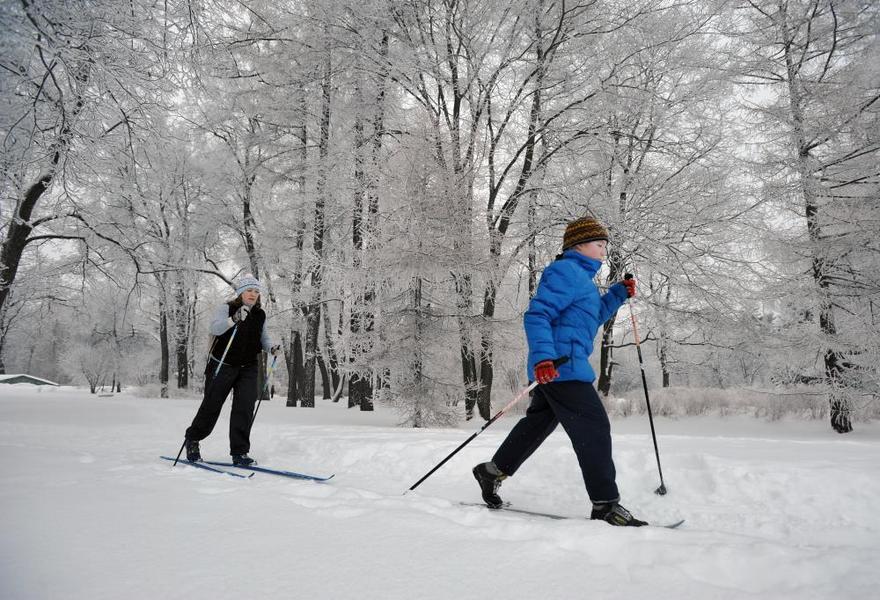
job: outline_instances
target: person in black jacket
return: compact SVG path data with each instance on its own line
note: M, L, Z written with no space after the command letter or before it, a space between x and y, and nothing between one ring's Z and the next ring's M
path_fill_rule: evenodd
M249 457L251 420L258 391L258 358L261 350L276 354L280 346L273 346L265 328L266 315L260 304L261 283L252 274L246 274L237 282L234 299L217 307L211 319L210 332L215 336L206 365L205 394L197 413L185 435L188 461L201 461L199 442L210 435L218 419L228 393L233 390L233 396L229 435L231 456L234 464L242 466L255 465L256 461Z

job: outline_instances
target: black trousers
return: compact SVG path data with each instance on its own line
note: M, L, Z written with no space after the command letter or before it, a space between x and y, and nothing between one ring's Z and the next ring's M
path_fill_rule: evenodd
M595 503L615 502L619 500L615 468L612 458L612 443L608 416L595 389L591 383L579 381L563 381L540 385L536 387L526 414L514 427L493 456L493 461L504 474L513 475L560 423L571 440L583 477L589 497Z
M209 365L209 371L206 376L205 387L205 396L191 425L186 431L186 439L199 441L205 439L212 431L219 417L222 407L229 392L233 390L233 395L229 434L230 446L230 455L247 454L250 448L249 436L252 416L257 395L257 381L258 367L256 363L238 367L227 365L222 366L215 378L214 368Z

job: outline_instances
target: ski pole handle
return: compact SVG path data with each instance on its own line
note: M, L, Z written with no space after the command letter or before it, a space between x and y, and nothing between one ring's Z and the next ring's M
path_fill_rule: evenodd
M641 358L640 341L638 331L637 324L632 307L632 304L630 304L631 321L632 323L634 339L639 355L640 363L641 365ZM623 276L625 280L629 280L633 279L633 275L631 273L627 273Z

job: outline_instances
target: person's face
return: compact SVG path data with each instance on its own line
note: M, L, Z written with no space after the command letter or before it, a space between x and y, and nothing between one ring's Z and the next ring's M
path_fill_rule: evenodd
M259 292L258 288L249 288L242 292L241 296L243 303L249 306L253 306L259 298Z
M607 245L609 243L605 240L597 240L583 243L574 246L574 249L579 253L590 258L601 261L605 260L607 252Z

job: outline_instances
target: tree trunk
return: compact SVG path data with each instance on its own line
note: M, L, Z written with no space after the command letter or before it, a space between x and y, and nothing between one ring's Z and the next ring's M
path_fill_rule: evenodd
M491 409L491 394L494 377L493 354L492 340L488 331L484 331L484 335L481 335L480 358L479 387L477 391L477 405L481 417L488 421L492 418Z
M613 332L614 320L610 319L602 325L602 338L600 350L600 371L597 384L597 390L606 398L610 392L614 363L613 358Z
M326 362L322 354L318 352L317 359L318 367L321 375L322 389L322 399L328 400L332 397L330 377Z
M323 311L325 342L325 346L327 354L326 368L329 379L329 385L331 393L324 398L328 399L332 396L332 391L338 388L341 378L339 366L339 359L330 333L332 329L331 321L328 310ZM341 331L337 332L341 335Z
M3 309L0 309L0 374L6 374L5 367L2 357L2 353L5 346L4 342L9 330L9 325L6 321L4 312L9 309L7 304ZM53 341L53 349L55 348L55 344Z
M671 300L671 284L668 280L665 285L665 299L662 311L664 318L659 327L660 336L659 345L659 358L662 374L662 387L667 389L670 385L669 356L668 350L669 344L669 339L668 328L665 317Z
M251 207L252 201L253 186L256 178L256 166L252 165L250 148L245 147L243 151L244 156L242 160L242 188L241 192L242 212L242 235L252 274L256 277L261 277L259 268L260 262L255 242L256 224ZM249 137L255 136L258 130L257 118L248 117L248 129Z
M837 333L835 324L829 278L830 267L822 251L823 233L820 217L819 195L815 189L818 184L813 175L815 161L811 155L805 131L804 102L802 92L802 82L796 63L799 59L794 54L793 41L784 6L780 11L781 25L783 36L792 131L796 155L796 169L799 176L812 255L812 272L819 296L818 305L819 325L825 347L823 357L825 377L832 390L829 399L831 427L839 433L847 433L853 430L850 416L851 408L845 394L841 393L841 368L844 358L830 347Z
M619 164L621 168L621 175L619 180L618 207L618 214L623 217L628 211L627 202L631 170L634 162L634 142L636 135L632 135L626 149L626 161L621 161L618 155L619 138L620 134L615 132L612 158L609 170L609 189L613 182L614 164ZM603 333L600 351L600 371L597 384L597 390L606 398L610 392L614 364L613 357L614 326L616 311L603 326ZM610 284L618 280L623 273L625 262L621 248L615 245L610 247L608 254L609 273L606 281ZM635 132L638 123L632 127Z
M299 397L299 391L303 388L305 377L303 366L303 357L302 342L300 332L292 329L290 346L285 359L287 363L288 373L288 383L287 400L286 405L292 407L297 406L297 400Z
M187 367L189 372L195 373L196 365L202 351L201 345L196 344L195 326L197 321L198 309L198 294L196 291L193 296L193 300L189 308L188 323L189 321L189 329L187 333L189 342L188 353L189 359Z
M529 237L527 253L528 271L528 294L529 299L533 298L537 290L538 275L536 239L537 203L537 190L528 196L530 199L527 213Z
M258 388L257 399L266 401L270 400L267 382L268 378L268 367L270 363L267 352L260 352L257 357L257 390Z
M423 411L423 406L425 402L424 362L423 358L422 343L424 339L424 328L422 302L423 278L416 276L413 281L412 290L412 305L415 330L414 336L415 342L415 352L410 367L413 377L412 390L415 396L412 417L412 424L415 429L425 426L425 415Z
M359 112L355 128L355 178L356 182L355 199L355 213L353 226L354 268L358 271L366 254L373 246L378 230L379 208L378 185L379 162L383 141L385 96L388 77L388 65L389 33L383 30L380 45L380 70L376 80L377 87L372 124L371 150L369 163L365 159L367 139L363 132L364 122ZM351 314L351 330L354 339L360 341L353 344L352 352L360 351L361 355L370 357L373 347L372 337L375 318L375 282L367 280L363 290L356 294ZM348 407L359 406L362 411L374 410L373 397L373 371L361 365L359 369L351 369L349 377ZM363 204L365 197L367 205L365 216ZM364 164L369 165L369 174Z
M303 360L302 333L297 327L304 312L300 304L300 295L302 290L305 236L306 230L305 219L299 216L294 237L295 258L291 281L291 322L289 350L284 357L288 372L288 386L286 406L296 407L298 398L305 385L305 371ZM300 199L305 200L307 191L305 174L308 158L308 133L307 122L308 110L305 93L299 94L299 115L300 121L298 139L300 145L299 166L302 173L297 179L297 187Z
M160 398L169 398L169 392L168 386L169 378L169 348L168 329L167 306L164 300L160 300L159 307L159 326L160 346L161 356L159 377L160 387ZM161 295L165 292L160 290Z
M360 111L355 115L354 130L354 175L355 185L353 195L352 234L352 268L355 273L361 272L362 266L362 256L364 249L364 203L366 188L364 169L364 158L363 154L365 142L363 131L363 120ZM362 324L364 320L364 293L359 289L354 292L349 328L352 340L349 361L353 366L358 360L358 354L364 345L360 341L362 334ZM368 390L362 383L365 379L352 367L352 384L349 390L348 408L359 405L361 401L360 395ZM356 97L360 97L360 89L356 87L355 91ZM357 103L362 106L362 101Z
M338 403L341 397L345 387L347 383L347 375L343 374L342 375L337 387L333 390L332 395L332 402Z
M182 285L179 285L175 293L177 305L175 311L177 315L175 343L175 347L177 370L177 385L178 389L183 389L188 388L189 362L189 333L190 329L189 324L190 311L187 300L186 293Z
M364 151L365 139L363 133L363 122L359 113L355 122L355 183L352 231L353 257L353 271L360 272L362 268L363 256L366 250L366 231L371 220L371 214L364 218L364 201L368 185L364 171ZM363 290L356 290L351 312L350 327L352 345L350 362L354 363L363 356L368 356L371 348L368 338L372 329L372 309L368 304L372 299L372 282L367 281ZM349 390L348 407L359 406L364 410L372 410L372 389L370 373L362 366L352 369Z
M600 353L600 371L597 384L597 390L606 398L610 392L613 368L615 364L613 358L614 328L616 312L603 325L603 332ZM609 251L608 260L609 272L607 281L610 283L619 279L621 273L622 261L619 251L612 247Z
M535 18L535 52L536 76L532 96L526 140L523 147L523 159L516 185L496 215L494 209L501 182L496 183L493 176L490 180L493 184L490 189L487 216L487 232L489 237L490 263L492 267L484 292L483 317L480 335L479 372L477 395L480 415L487 420L491 419L491 392L494 379L493 350L494 346L490 324L495 315L498 282L503 278L502 247L510 223L536 167L537 137L538 123L542 113L542 94L546 57L542 42L542 29L540 21L541 5ZM529 209L533 211L532 201L533 193L529 192ZM493 140L492 148L493 160L495 145Z
M327 178L331 111L331 71L330 54L328 48L323 69L322 82L322 104L319 145L319 166L316 187L313 246L316 262L312 270L311 281L311 300L306 310L306 331L304 355L305 363L305 381L299 397L301 407L314 407L315 380L319 329L321 318L323 288L325 211L328 198Z
M313 302L307 310L306 319L306 334L304 346L304 384L299 391L299 402L301 407L315 407L314 398L316 382L316 367L318 350L317 337L318 339L319 320L321 307L319 298L314 293ZM313 284L317 283L314 276Z
M465 394L465 410L467 419L472 419L479 396L479 382L476 363L471 346L470 333L468 323L465 317L470 310L470 299L471 277L466 274L459 273L453 275L456 285L460 352L460 356Z
M364 238L365 252L374 249L379 231L379 188L378 181L380 160L383 144L386 89L389 78L389 32L383 29L380 45L380 58L382 62L379 72L373 119L373 129L370 167L371 171L366 180L367 201L366 234ZM373 347L372 338L375 324L376 282L368 281L364 296L364 309L362 313L362 331L365 336L365 352L371 352ZM357 402L361 411L374 411L373 397L374 393L373 382L374 374L371 370L362 377L356 386ZM351 384L348 391L351 395Z

